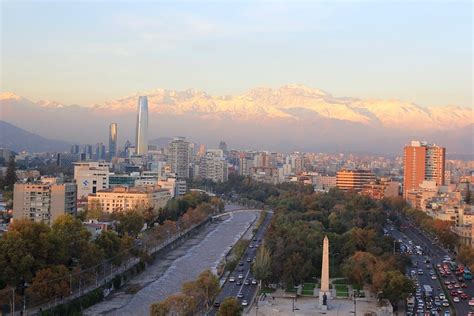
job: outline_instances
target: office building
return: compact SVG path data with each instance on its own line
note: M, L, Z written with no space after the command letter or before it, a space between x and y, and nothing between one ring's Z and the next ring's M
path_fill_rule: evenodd
M361 191L365 185L375 181L376 180L375 176L371 171L367 170L357 170L343 169L338 171L336 175L336 185L340 190L347 191Z
M82 162L74 164L74 179L77 185L77 196L80 198L86 197L90 194L94 194L99 190L107 189L109 186L109 172L111 165L105 162Z
M71 148L70 153L76 155L78 155L80 153L80 149L79 145L75 144L76 145L72 145Z
M171 171L176 174L177 179L186 179L190 177L190 164L192 156L192 151L190 143L186 141L184 137L177 137L169 143L168 148L168 162L171 167Z
M387 178L383 178L378 181L369 183L364 185L360 193L364 195L368 196L376 200L381 200L385 198L390 198L399 196L400 183L391 180Z
M148 149L148 104L146 96L140 96L138 102L138 108L136 130L136 155L147 155Z
M44 178L39 181L27 183L17 183L14 185L13 216L13 220L24 218L37 222L43 222L50 225L61 215L66 214L76 215L77 188L75 183L63 183L61 179L53 178Z
M97 143L96 146L96 152L95 156L96 160L105 160L106 156L106 148L104 144L102 143Z
M410 145L405 146L403 159L404 169L403 194L404 198L406 198L409 191L417 190L423 181L434 181L439 186L444 185L445 179L445 148L438 146L425 143L427 142L412 141Z
M83 150L84 157L85 159L83 160L92 160L93 156L93 150L92 145L84 145Z
M117 123L111 123L109 127L109 151L108 153L109 157L109 161L113 159L113 158L117 156L117 140L118 134L117 127Z
M109 189L100 190L95 194L88 195L88 207L92 208L100 206L103 211L108 212L117 212L135 209L157 208L164 207L171 196L170 192L168 190L164 189L149 187L117 187Z

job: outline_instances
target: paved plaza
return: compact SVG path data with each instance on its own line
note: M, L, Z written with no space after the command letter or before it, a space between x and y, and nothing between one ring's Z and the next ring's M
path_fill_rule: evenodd
M379 306L377 300L370 298L357 298L355 305L353 299L331 299L327 310L323 310L319 308L319 299L316 297L300 297L296 300L282 291L276 291L273 295L269 295L264 299L259 301L258 311L254 303L248 314L253 315L267 316L274 315L318 315L339 316L354 315L354 308L356 308L356 315L367 315L388 316L395 315L392 311L391 305L387 306Z

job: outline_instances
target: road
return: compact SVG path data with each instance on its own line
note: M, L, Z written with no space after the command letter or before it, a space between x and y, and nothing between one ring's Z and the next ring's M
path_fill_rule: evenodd
M227 297L237 297L240 303L241 305L244 300L247 301L249 307L256 293L258 285L253 284L252 286L251 282L254 278L251 269L252 261L255 257L258 250L254 245L261 245L266 231L270 223L273 213L267 213L267 215L251 242L252 247L248 247L245 252L240 263L230 275L224 284L218 296L215 301L220 303ZM214 306L208 314L209 315L216 315L218 308ZM229 282L230 277L235 277L235 282ZM238 297L238 293L242 293L242 297ZM247 280L251 284L245 285ZM243 278L238 278L240 274Z
M410 239L413 243L413 245L419 245L423 251L423 255L412 254L411 257L413 263L417 262L417 267L411 268L409 270L423 269L423 275L416 274L421 287L425 284L431 285L433 289L433 296L438 296L442 293L446 295L451 295L448 293L444 293L442 288L440 282L445 282L446 280L455 281L455 276L451 275L445 278L433 280L429 272L434 271L432 267L436 268L436 264L443 264L444 257L447 256L453 257L451 254L430 239L411 223L405 221L404 225L407 227L402 232L395 230L390 230L389 233L397 240L401 240L406 244ZM467 316L470 311L474 311L474 307L470 307L468 304L468 300L462 300L458 303L454 303L453 309L454 308L458 316ZM471 281L465 281L468 287L462 290L471 297L474 297L474 283ZM427 259L431 262L429 264L425 263Z

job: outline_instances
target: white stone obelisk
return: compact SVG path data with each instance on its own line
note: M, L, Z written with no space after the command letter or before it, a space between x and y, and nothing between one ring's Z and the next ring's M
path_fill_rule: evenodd
M319 293L319 302L320 308L326 310L328 307L331 294L329 287L329 241L326 235L323 241L322 267L321 278L321 285Z

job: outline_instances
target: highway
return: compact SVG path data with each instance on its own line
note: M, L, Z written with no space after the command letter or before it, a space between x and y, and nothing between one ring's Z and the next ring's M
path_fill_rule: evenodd
M251 247L249 246L246 250L240 262L237 266L234 271L231 272L215 301L221 304L226 297L234 297L238 298L240 304L246 301L249 307L256 293L258 286L257 284L251 284L254 279L251 269L252 261L256 256L258 249L255 245L261 246L266 231L270 223L273 213L267 213L267 215L256 233L250 243ZM214 315L217 313L218 307L214 307L209 311L208 315ZM229 281L232 276L236 280L232 282ZM237 297L240 292L242 297ZM245 305L242 306L246 309ZM240 274L241 278L238 278ZM246 285L247 281L249 285Z
M412 270L416 270L416 277L418 280L420 286L422 289L424 284L430 285L433 289L433 297L441 294L450 295L449 293L444 293L440 283L441 282L451 281L459 284L454 274L448 276L440 279L432 279L430 272L436 276L435 271L437 264L443 264L444 257L447 256L453 257L453 255L449 253L431 240L416 227L412 224L408 222L403 222L406 227L402 232L395 229L389 230L389 234L393 236L397 241L401 240L405 245L411 240L413 244L420 246L423 252L423 255L419 255L414 253L410 256L415 267L409 268L409 274ZM472 281L466 281L467 287L468 288L462 289L470 297L466 300L461 300L453 306L458 316L465 316L469 315L469 312L474 312L474 307L469 307L468 302L471 297L474 297L474 285ZM418 269L422 269L423 274L418 274ZM413 311L417 311L418 307L417 305ZM429 263L425 262L429 259Z

